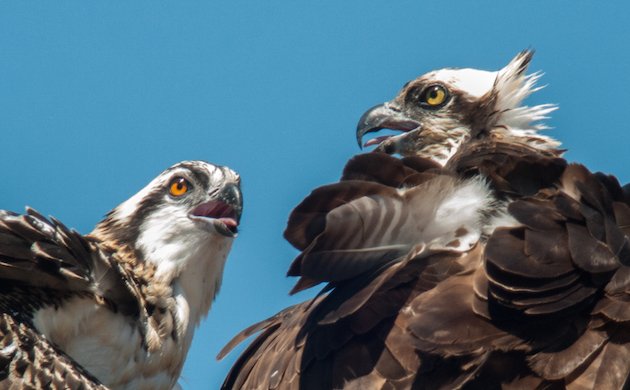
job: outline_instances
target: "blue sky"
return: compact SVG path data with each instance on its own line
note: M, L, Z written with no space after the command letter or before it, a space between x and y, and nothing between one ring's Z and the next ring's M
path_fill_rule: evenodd
M359 152L353 135L356 122L365 109L391 98L406 81L437 67L501 68L522 48L537 49L531 69L545 71L543 82L549 86L528 100L530 104L552 102L561 106L548 123L569 152L568 158L617 175L623 183L630 180L628 105L630 85L629 5L620 1L438 2L404 1L267 1L181 2L3 1L0 7L0 208L21 211L27 204L85 233L110 209L136 192L167 166L184 159L201 159L233 167L242 175L245 207L241 232L228 261L222 290L208 318L198 329L180 381L184 389L217 389L237 353L218 363L213 357L235 332L313 294L315 289L290 298L287 293L294 282L284 275L296 252L281 238L288 213L312 188L337 180L346 159Z

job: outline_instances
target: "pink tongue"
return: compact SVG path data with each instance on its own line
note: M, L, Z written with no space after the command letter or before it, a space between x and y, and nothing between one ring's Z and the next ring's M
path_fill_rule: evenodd
M386 136L381 136L368 140L364 145L364 147L367 147L373 145L377 145L381 143L387 139L391 137L391 135L384 135Z
M220 218L219 220L224 224L231 230L235 230L237 228L238 224L235 219L231 218Z

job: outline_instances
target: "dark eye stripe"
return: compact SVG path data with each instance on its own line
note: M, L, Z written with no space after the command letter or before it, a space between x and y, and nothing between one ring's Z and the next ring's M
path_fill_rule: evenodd
M185 175L191 179L190 181L204 188L209 187L210 179L205 168L201 168L197 165L193 163L180 163L170 169L175 170L181 170L185 171Z

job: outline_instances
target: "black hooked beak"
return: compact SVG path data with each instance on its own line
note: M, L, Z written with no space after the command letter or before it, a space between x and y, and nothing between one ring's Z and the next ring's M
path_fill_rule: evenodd
M370 140L364 146L361 141L364 135L371 132L375 132L384 128L406 132L416 129L420 126L419 122L410 118L405 115L397 108L396 108L390 102L378 105L371 108L362 115L357 126L356 133L357 141L360 148L371 145L378 144L387 137L380 137L374 140Z

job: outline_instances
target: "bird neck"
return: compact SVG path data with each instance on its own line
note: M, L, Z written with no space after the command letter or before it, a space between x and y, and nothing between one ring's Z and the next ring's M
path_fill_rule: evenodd
M233 241L218 235L209 235L204 233L203 239L196 239L192 236L190 241L183 245L166 242L160 243L161 250L147 253L136 246L116 238L116 234L109 229L105 229L101 226L97 226L89 236L97 241L111 253L115 253L114 259L120 263L133 277L136 282L143 285L153 285L169 286L177 308L176 315L184 333L188 327L197 325L210 309L212 303L220 288L224 265Z
M431 132L430 136L426 137L431 139L431 142L427 143L424 139L420 140L422 144L417 147L415 154L421 157L433 160L442 166L444 166L449 160L469 138L469 130L464 127L459 127L450 130L447 132ZM407 154L403 152L402 155Z

